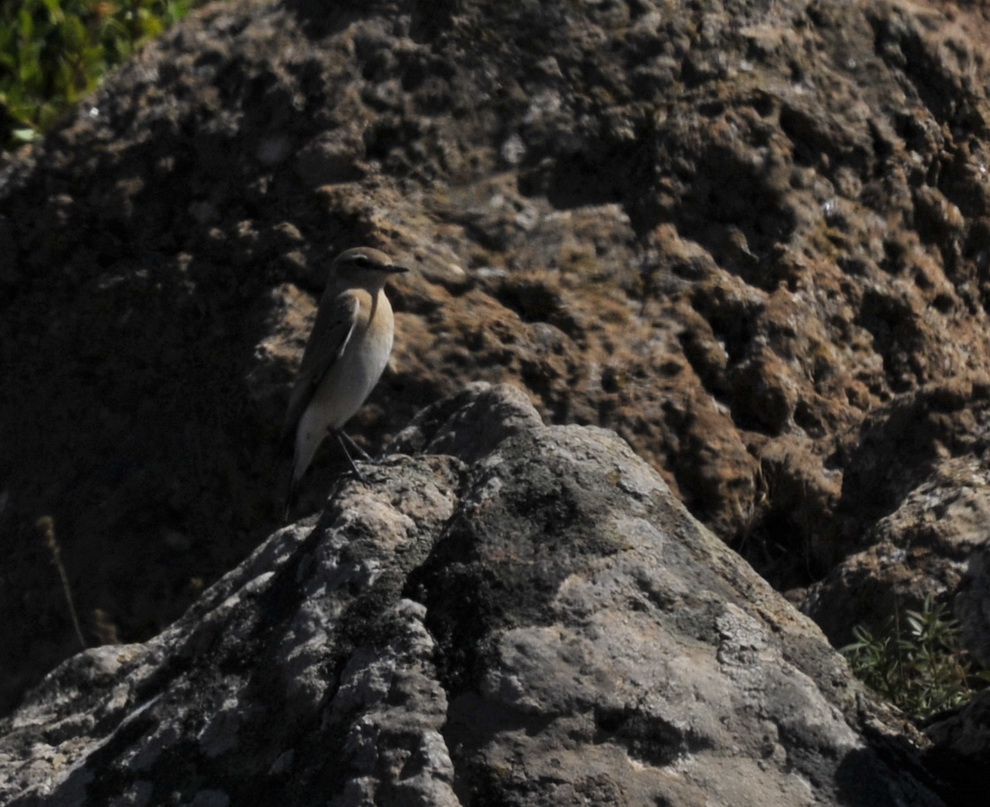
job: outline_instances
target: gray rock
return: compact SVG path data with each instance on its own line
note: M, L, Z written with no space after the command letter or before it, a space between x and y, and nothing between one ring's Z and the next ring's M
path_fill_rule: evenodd
M953 783L955 790L951 803L957 807L978 807L986 803L986 772L990 767L990 690L982 690L963 708L950 715L944 715L925 730L926 735L934 742L926 754L926 761L929 767L945 779Z
M242 564L209 589L181 619L149 643L92 649L61 664L0 727L0 801L9 805L243 805L566 805L938 805L943 803L920 762L920 739L862 690L820 632L685 510L658 475L613 433L593 427L545 427L523 392L479 383L423 412L397 437L396 452L367 472L368 484L343 479L333 491L322 515L276 532Z
M960 622L964 644L977 662L985 669L990 669L990 542L984 541L983 545L972 553L954 602L954 611Z
M892 619L903 620L906 610L921 610L926 597L947 599L955 592L953 612L963 625L965 646L984 666L990 665L990 636L986 616L986 584L983 568L987 554L986 525L990 517L990 477L982 460L968 455L935 461L925 475L906 492L897 508L877 521L862 537L865 548L836 565L824 579L812 585L801 608L821 627L835 647L853 642L852 627L863 624L879 635L889 631Z

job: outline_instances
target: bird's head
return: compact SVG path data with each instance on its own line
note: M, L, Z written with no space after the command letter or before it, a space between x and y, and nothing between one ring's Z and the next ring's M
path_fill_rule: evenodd
M407 268L394 264L386 254L376 249L367 247L350 248L336 257L332 265L330 277L338 285L363 287L369 290L381 289L391 275L408 272Z

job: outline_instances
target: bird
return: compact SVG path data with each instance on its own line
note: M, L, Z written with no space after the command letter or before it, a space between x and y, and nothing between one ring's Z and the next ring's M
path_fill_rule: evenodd
M362 405L381 377L391 353L394 334L393 311L383 288L389 278L409 270L395 263L384 253L371 247L357 247L342 252L331 264L326 285L290 396L283 431L283 443L292 443L293 453L291 476L285 503L284 520L286 524L301 481L322 441L330 434L335 438L358 479L364 478L347 449L344 438L366 458L371 459L343 432L343 427Z

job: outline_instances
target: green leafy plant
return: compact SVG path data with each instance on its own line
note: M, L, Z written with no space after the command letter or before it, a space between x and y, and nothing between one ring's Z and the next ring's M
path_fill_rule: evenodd
M160 34L170 24L187 14L197 0L22 0L18 2L0 2L0 145L8 149L40 138L62 113L95 87L107 71L126 60L147 40Z
M909 610L905 614L904 625L892 618L877 635L861 624L853 629L855 641L841 649L856 676L882 696L916 719L922 720L944 710L964 705L990 678L985 671L975 671L974 664L961 645L959 623L949 615L947 606L927 596L920 611Z

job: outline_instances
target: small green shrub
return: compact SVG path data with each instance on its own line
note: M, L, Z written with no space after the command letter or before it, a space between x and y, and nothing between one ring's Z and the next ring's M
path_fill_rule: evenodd
M0 146L7 149L38 139L63 112L96 86L107 71L126 60L145 41L160 34L168 25L184 16L196 0L22 0L18 2L0 2Z
M963 705L989 680L986 671L976 671L961 644L959 623L949 616L946 604L936 603L931 596L925 598L921 611L906 611L904 626L891 618L878 636L862 625L853 629L855 641L841 649L856 676L882 696L916 719L922 720L941 711Z

